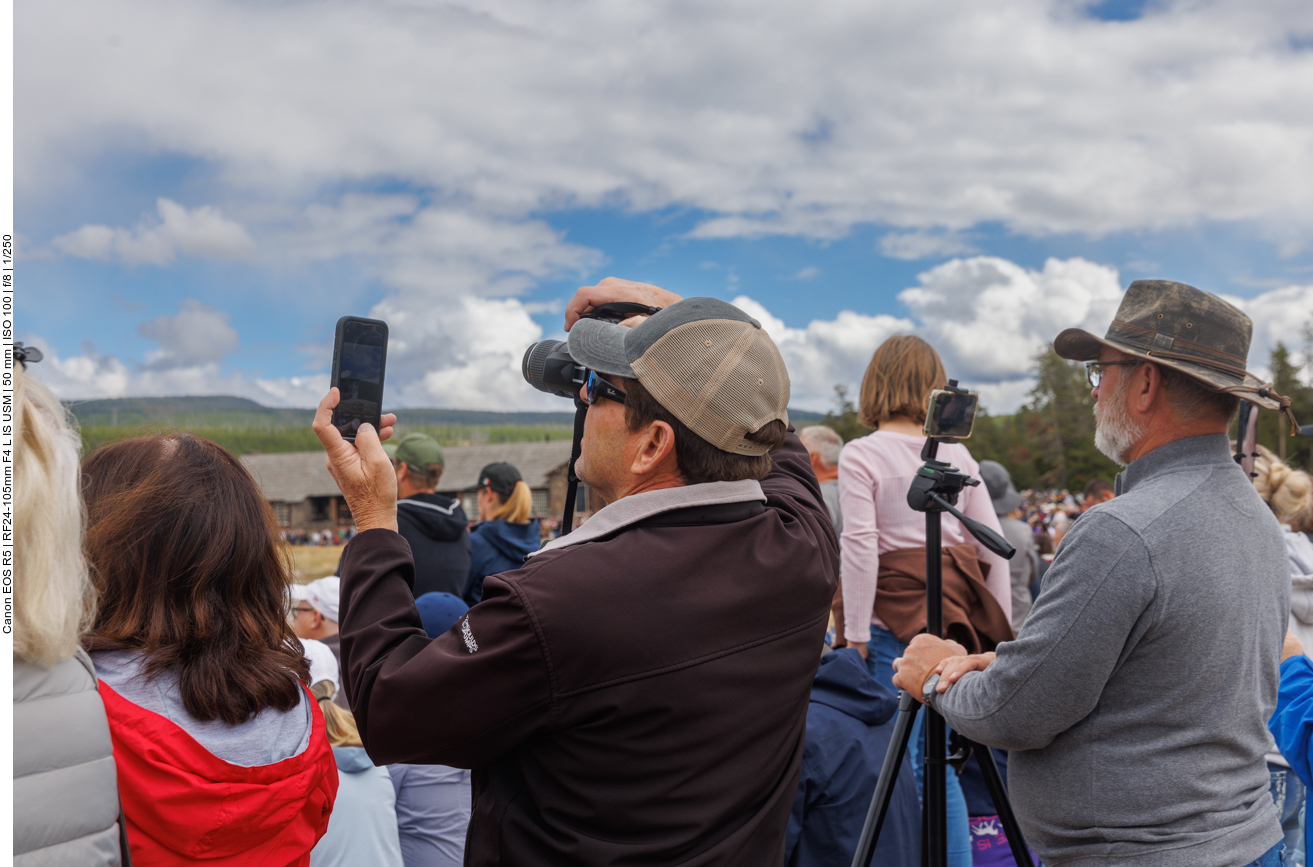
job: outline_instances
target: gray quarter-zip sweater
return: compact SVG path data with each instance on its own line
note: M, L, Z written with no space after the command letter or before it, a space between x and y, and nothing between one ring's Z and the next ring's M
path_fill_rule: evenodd
M1162 867L1238 867L1256 859L1283 838L1263 756L1274 745L1265 724L1275 708L1279 681L1279 658L1289 610L1289 564L1278 523L1232 458L1225 434L1185 438L1158 448L1134 462L1117 479L1117 498L1090 510L1069 532L1044 580L1044 588L1017 639L999 646L995 662L985 671L968 674L933 701L955 730L985 744L1010 749L1009 784L1012 802L1027 838L1048 867L1127 865Z

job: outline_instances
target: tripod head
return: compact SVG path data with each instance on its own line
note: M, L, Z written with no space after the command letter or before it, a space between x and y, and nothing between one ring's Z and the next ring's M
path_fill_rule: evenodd
M939 444L947 440L932 437L927 439L921 455L926 462L917 472L907 493L907 503L914 510L922 512L947 512L955 516L970 533L987 548L1005 559L1011 559L1017 550L1002 536L980 522L966 516L955 508L958 495L964 487L976 487L981 483L947 463L936 459Z

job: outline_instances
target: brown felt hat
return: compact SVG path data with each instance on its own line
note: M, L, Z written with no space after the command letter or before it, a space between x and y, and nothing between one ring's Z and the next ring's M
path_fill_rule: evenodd
M1264 407L1285 412L1296 425L1288 399L1276 393L1271 385L1245 369L1252 335L1252 322L1246 314L1217 296L1182 283L1163 280L1142 280L1131 283L1105 336L1101 339L1082 329L1073 328L1062 331L1052 344L1059 357L1079 361L1096 361L1103 346L1180 371L1213 390L1233 394Z

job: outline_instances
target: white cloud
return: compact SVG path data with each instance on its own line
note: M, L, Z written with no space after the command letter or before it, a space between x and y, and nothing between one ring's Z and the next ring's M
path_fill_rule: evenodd
M116 357L100 354L91 346L84 346L78 355L60 356L41 335L29 335L29 343L42 349L45 354L43 361L30 367L30 371L35 378L45 383L59 398L77 400L131 396L232 395L248 398L267 406L313 406L328 389L328 373L303 377L249 378L239 372L225 372L219 362L208 362L184 366L161 368L140 365L131 366Z
M517 219L563 206L690 207L711 213L695 237L791 234L837 238L858 222L958 230L989 221L1022 233L1087 232L1193 225L1201 220L1257 220L1290 249L1313 228L1313 173L1306 171L1313 119L1313 52L1292 48L1291 36L1313 31L1313 6L1300 0L1255 4L1171 2L1137 22L1093 22L1066 0L1009 0L944 7L887 0L830 3L824 10L783 0L616 6L601 0L549 5L525 0L468 0L444 4L111 0L49 0L16 8L16 149L20 195L34 202L99 150L119 147L202 159L228 187L253 199L289 202L373 180L403 181L459 209ZM79 237L79 249L104 251L105 235ZM153 262L161 253L146 244L134 254Z
M1293 285L1269 291L1248 299L1228 299L1240 306L1253 320L1254 330L1249 357L1249 369L1259 375L1270 376L1268 365L1271 351L1279 341L1292 353L1297 364L1303 361L1302 355L1304 346L1303 328L1313 324L1313 283L1304 285Z
M134 229L111 228L103 225L86 225L68 234L52 239L51 246L64 254L80 258L118 261L130 266L143 264L164 265L171 263L180 254L205 258L226 259L248 258L255 253L255 244L243 226L227 218L216 208L205 206L190 210L166 198L157 199L158 221L143 218Z
M842 310L834 320L813 320L804 328L789 328L758 302L747 296L738 296L731 302L757 319L778 347L789 371L791 382L791 407L821 411L834 408L834 385L859 383L874 350L884 339L895 333L912 331L916 326L912 321L883 314L873 316Z
M159 349L147 355L147 368L151 370L169 370L218 363L237 348L239 340L237 331L230 326L228 314L205 306L192 298L180 303L178 315L162 315L140 325L137 330L140 335L159 344Z
M915 260L950 255L968 254L977 252L976 248L962 237L954 233L919 231L886 234L879 241L880 250L885 256L905 260Z

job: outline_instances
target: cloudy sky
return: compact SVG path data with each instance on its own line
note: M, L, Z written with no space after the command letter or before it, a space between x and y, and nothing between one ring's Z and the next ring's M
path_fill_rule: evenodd
M1012 411L1026 395L1029 358L1064 326L1104 330L1127 283L1146 276L1176 279L1231 297L1256 320L1251 366L1260 368L1275 340L1296 346L1313 310L1313 5L1304 0L1109 0L833 0L823 3L746 0L622 3L611 0L455 0L451 2L24 0L15 7L15 210L19 243L19 337L48 351L38 375L66 397L235 393L272 405L311 406L326 388L334 322L343 314L379 316L391 324L387 402L399 406L566 409L522 384L518 362L528 342L561 334L561 306L575 288L612 274L733 301L762 319L790 363L795 407L827 409L837 382L855 387L875 346L892 332L922 333L995 412Z

